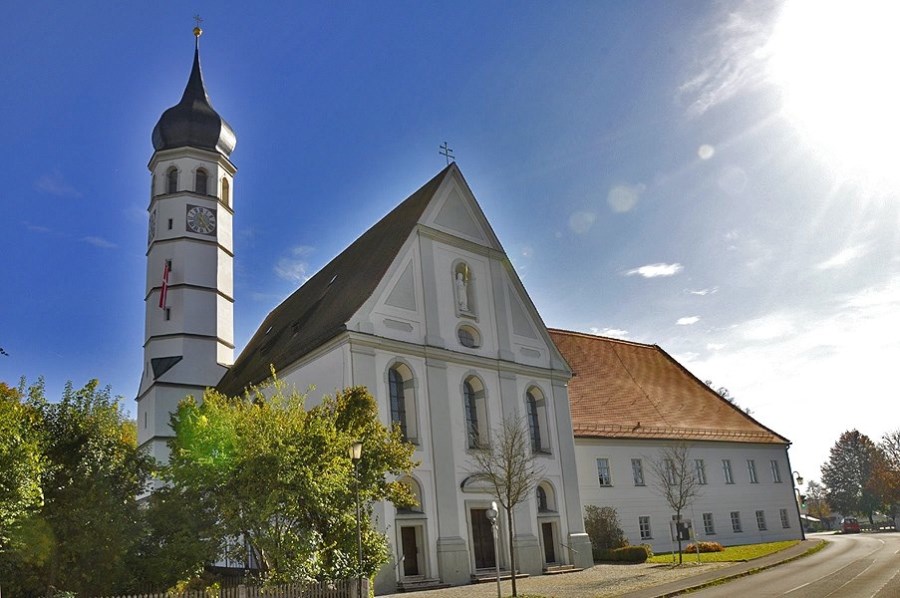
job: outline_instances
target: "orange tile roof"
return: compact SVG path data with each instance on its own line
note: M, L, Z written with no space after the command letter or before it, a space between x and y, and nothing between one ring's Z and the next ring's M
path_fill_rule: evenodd
M569 383L568 392L574 433L575 437L597 438L669 439L725 441L755 443L789 444L789 440L767 428L723 398L692 374L657 345L650 345L555 329L549 329L551 337L573 370L574 376Z

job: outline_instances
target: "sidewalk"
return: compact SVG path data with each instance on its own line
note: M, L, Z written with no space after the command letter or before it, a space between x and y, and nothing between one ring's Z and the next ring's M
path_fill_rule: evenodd
M707 585L718 580L724 580L744 575L751 571L765 569L798 558L824 540L818 538L805 540L789 548L769 555L748 561L734 564L723 568L701 573L675 581L622 594L620 598L665 598Z

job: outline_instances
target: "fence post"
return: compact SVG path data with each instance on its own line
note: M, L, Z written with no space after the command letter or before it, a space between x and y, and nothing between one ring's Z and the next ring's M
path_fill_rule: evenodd
M237 587L238 592L237 593L237 597L240 598L247 598L247 589L245 585L240 583Z

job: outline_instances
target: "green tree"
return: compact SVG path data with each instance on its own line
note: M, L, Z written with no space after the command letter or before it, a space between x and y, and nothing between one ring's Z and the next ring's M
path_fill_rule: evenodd
M806 486L807 508L809 515L820 519L827 528L831 530L831 523L829 518L831 514L831 510L827 501L825 488L814 480L810 480Z
M869 488L879 501L881 509L895 521L900 508L900 430L885 434L877 446L872 478Z
M590 539L592 547L594 560L598 561L604 551L623 547L628 544L620 524L616 509L612 507L601 507L589 504L585 509L585 530Z
M238 537L244 541L263 581L274 582L352 578L357 572L355 489L353 466L347 450L356 439L363 443L363 455L359 465L359 491L363 505L363 574L370 577L390 558L386 537L373 529L371 502L389 500L402 507L415 503L409 488L393 479L413 469L413 446L403 440L399 429L388 429L378 421L376 402L363 387L348 388L307 411L304 396L285 392L284 384L276 379L271 387L258 389L244 398L232 398L207 390L201 404L190 397L180 403L171 423L176 437L170 442L171 456L165 477L173 489L173 496L191 497L215 515L217 524L208 544L220 547L228 543L238 546L237 559L248 558Z
M43 501L41 478L45 462L37 412L23 402L23 392L0 382L0 553L15 548L13 541L16 529L28 515L38 509Z
M44 440L45 468L40 479L44 503L18 528L25 548L0 555L0 575L9 581L3 589L15 596L46 595L52 588L90 595L102 595L121 591L131 583L132 573L129 562L141 530L141 517L135 497L145 489L153 463L137 449L135 423L127 420L121 408L120 398L113 398L108 387L103 389L95 379L79 390L67 384L60 402L52 403L46 400L42 381L28 388L26 404L36 415L36 425Z
M531 497L536 483L541 475L541 470L536 467L531 440L522 421L507 418L493 435L490 447L475 451L471 456L474 463L473 475L487 482L493 494L506 514L509 537L510 571L516 572L514 543L515 531L513 511L518 504ZM513 596L517 596L516 577L514 573L511 578Z
M821 467L822 481L827 488L827 500L832 508L843 514L864 513L873 524L873 514L879 502L871 487L876 457L876 445L865 435L856 430L843 432L839 439L830 450L829 461Z

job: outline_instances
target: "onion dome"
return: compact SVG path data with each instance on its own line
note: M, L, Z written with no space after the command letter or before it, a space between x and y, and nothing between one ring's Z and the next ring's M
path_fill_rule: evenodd
M163 113L152 133L152 143L156 151L185 147L192 147L217 151L226 157L230 156L236 145L236 137L232 128L212 107L204 86L199 57L199 44L196 43L192 71L180 102ZM201 32L198 27L195 32L198 41Z

